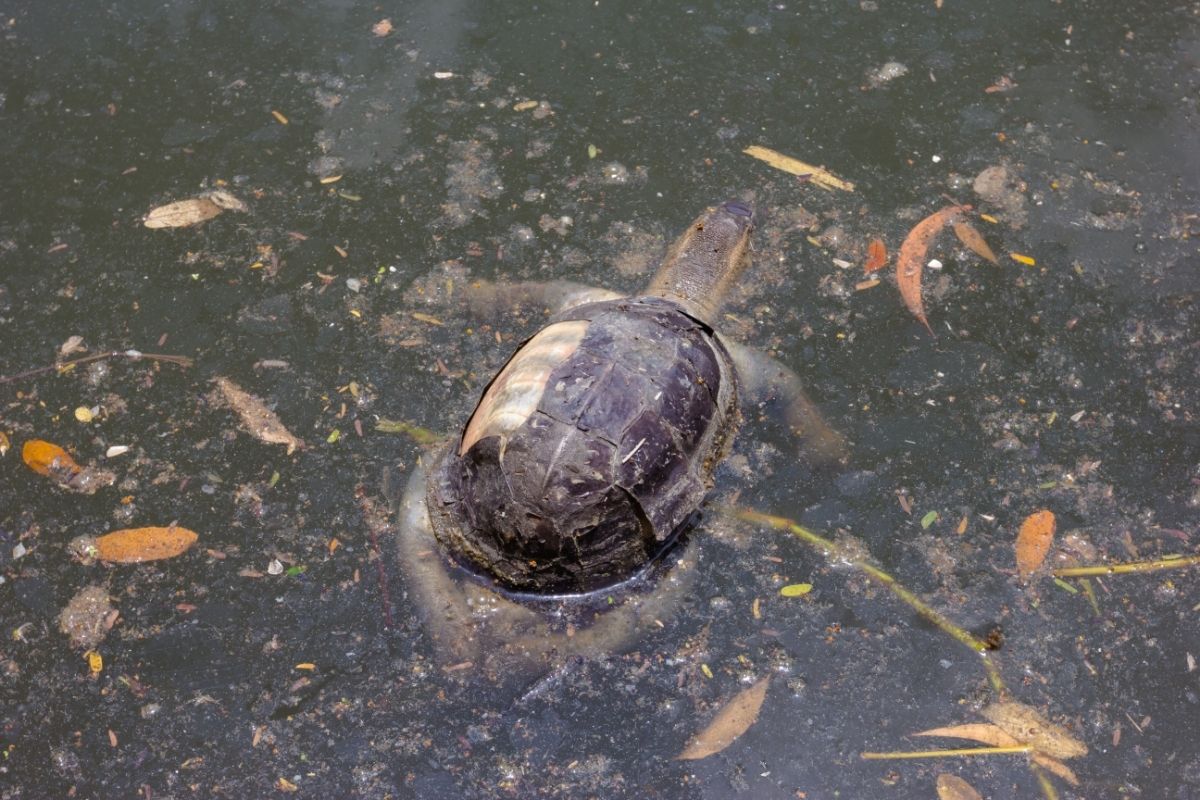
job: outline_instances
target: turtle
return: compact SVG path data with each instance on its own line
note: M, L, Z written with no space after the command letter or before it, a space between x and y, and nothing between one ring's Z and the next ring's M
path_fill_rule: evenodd
M398 555L406 586L425 613L439 656L448 663L488 661L495 668L618 649L671 614L697 573L688 549L673 546L689 531L742 422L742 407L773 394L786 397L785 420L802 434L813 461L841 460L845 440L825 423L791 371L762 354L722 337L714 327L722 301L748 262L755 216L750 204L733 199L705 209L670 246L645 292L633 297L569 282L472 284L468 290L475 306L494 307L516 301L535 301L555 311L539 331L522 343L486 387L462 430L410 477L397 530Z

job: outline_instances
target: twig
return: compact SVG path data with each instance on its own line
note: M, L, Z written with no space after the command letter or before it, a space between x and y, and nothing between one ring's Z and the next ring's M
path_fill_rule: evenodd
M1109 565L1096 565L1053 569L1051 575L1059 578L1070 577L1099 576L1125 574L1184 568L1200 564L1200 556L1170 556L1150 561L1120 563Z
M52 372L64 373L77 365L110 358L128 358L132 360L139 360L143 359L173 363L186 368L193 365L193 359L183 356L164 354L143 353L133 349L123 351L108 351L29 370L7 376L0 376L0 384L8 383Z
M953 623L895 580L892 576L829 539L822 537L787 518L770 515L747 509L738 509L735 513L738 518L751 522L768 525L776 529L790 532L823 552L827 558L834 556L864 573L867 577L882 585L910 606L921 616L958 642L975 651L981 658L991 686L997 692L1003 694L1006 690L998 669L989 656L989 647L985 642Z
M915 759L925 758L958 757L989 755L1024 754L1032 752L1034 748L1027 744L1009 746L965 748L934 750L881 752L862 752L860 757L866 760Z

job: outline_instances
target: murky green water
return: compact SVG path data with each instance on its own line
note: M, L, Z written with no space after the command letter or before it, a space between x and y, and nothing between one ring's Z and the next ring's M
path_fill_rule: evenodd
M1025 587L1014 575L1013 539L1023 518L1042 507L1058 515L1059 554L1075 546L1085 562L1135 561L1195 551L1200 484L1196 218L1198 41L1194 7L1092 3L563 3L21 3L0 13L0 374L50 365L68 336L81 335L90 352L133 349L195 357L193 368L117 358L0 384L0 429L14 445L0 461L0 798L166 796L559 797L933 798L938 773L958 773L988 798L1040 796L1023 757L863 762L858 754L959 744L908 738L916 730L973 721L992 696L977 658L852 570L829 565L800 542L719 517L735 501L860 541L892 575L970 632L1004 631L995 659L1012 693L1088 743L1090 755L1069 761L1082 785L1052 779L1062 797L1200 797L1200 750L1189 732L1199 704L1196 570L1094 579L1095 604L1044 575ZM778 423L749 424L688 547L704 549L700 578L678 614L627 652L561 662L544 675L493 675L436 660L383 532L376 554L356 491L375 499L385 467L402 479L424 454L412 437L375 432L380 417L447 432L462 424L482 384L540 319L536 312L468 317L438 300L450 281L571 279L626 292L643 286L665 244L703 206L735 196L760 209L754 266L731 299L722 330L794 368L854 450L845 469L813 469ZM890 268L875 287L860 286L868 241L879 236L893 255L918 220L950 203L971 203L996 223L972 218L1000 258L993 267L944 233L930 249L923 296L935 339L903 307ZM188 555L143 566L81 566L65 550L74 535L177 521L202 535ZM20 463L21 444L42 437L116 473L116 485L89 496L66 493ZM57 614L81 587L102 585L121 614L102 643L98 676L58 629ZM731 696L771 675L758 721L724 751L698 762L673 759ZM209 393L217 374L260 396L307 447L296 454L253 440ZM148 230L141 220L150 209L220 187L249 204L191 229ZM827 191L743 154L761 144L826 168L856 185L853 193ZM813 583L805 598L779 597L783 584Z

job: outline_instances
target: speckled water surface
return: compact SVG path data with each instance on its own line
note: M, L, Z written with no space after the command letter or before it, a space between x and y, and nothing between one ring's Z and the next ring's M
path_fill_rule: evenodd
M1087 744L1090 754L1068 761L1081 785L1050 777L1060 798L1200 798L1199 578L1195 569L1097 578L1088 585L1016 578L1012 545L1022 519L1043 507L1057 515L1059 556L1096 564L1196 553L1200 510L1197 75L1200 51L1195 4L1064 2L723 2L409 3L66 0L0 8L0 378L52 364L71 335L89 349L188 355L194 366L116 357L0 383L0 640L0 798L206 797L933 798L939 773L960 775L987 798L1048 796L1022 757L865 762L860 753L971 744L909 737L918 730L981 720L980 708L995 699L977 657L863 577L789 537L721 516L734 503L793 518L870 552L880 566L962 628L1003 642L992 655L1011 693ZM447 434L461 427L483 384L544 317L542 310L465 309L453 292L470 278L569 279L630 293L645 285L666 243L706 204L737 197L759 209L755 262L729 300L720 329L790 365L852 448L846 465L817 469L769 413L750 418L687 547L705 556L683 604L651 635L607 652L504 675L438 660L390 546L383 472L398 486L430 452L417 435L380 431L380 419ZM950 203L968 203L1000 262L992 266L944 233L929 250L923 297L934 337L902 305L890 268L877 286L861 286L867 244L878 236L893 255L916 222ZM66 547L74 536L176 521L201 537L185 555L141 565L80 564ZM722 752L694 762L674 759L736 692L770 676L758 720ZM114 471L116 482L89 495L66 491L21 464L22 443L40 437L65 447L82 464ZM256 441L212 390L220 375L260 398L305 448ZM150 209L221 188L248 205L191 228L150 230L141 223ZM756 144L823 166L856 187L832 192L742 154ZM59 626L64 608L101 588L91 662ZM812 583L804 597L780 597L782 585Z

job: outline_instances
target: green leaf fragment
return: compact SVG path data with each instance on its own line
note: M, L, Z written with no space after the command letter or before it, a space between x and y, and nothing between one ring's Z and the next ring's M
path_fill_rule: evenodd
M1078 594L1079 590L1066 581L1060 578L1053 578L1056 585L1072 594Z
M340 439L340 430L335 428L331 431L327 437L327 443L332 444L336 442Z
M303 574L308 568L304 565L297 565L290 567L286 570L285 574L290 577L294 577Z
M429 430L402 420L379 419L376 423L375 430L380 433L403 434L407 435L420 445L431 444L440 441L443 437Z
M933 523L939 519L939 514L935 511L930 511L923 516L920 523L923 529L928 529Z
M1057 481L1047 481L1042 483L1037 487L1040 489L1051 489L1057 486Z
M807 594L813 589L812 584L808 583L799 583L784 586L779 590L780 595L786 597L799 597Z
M268 482L267 487L272 488L276 486L281 478L279 471L275 470L272 474Z
M593 159L596 158L599 152L598 148L593 144L589 144L587 150L589 159Z

